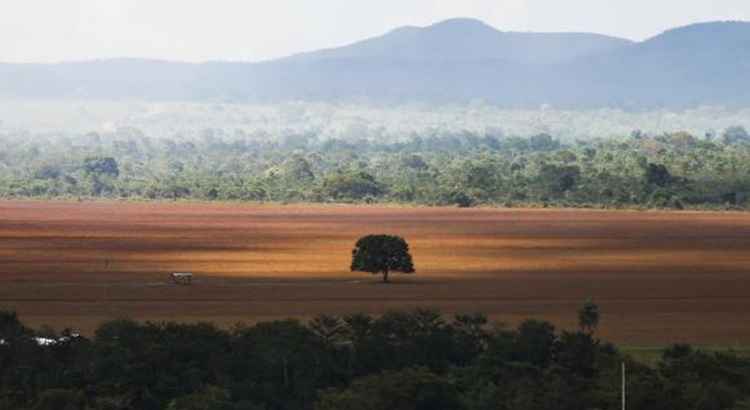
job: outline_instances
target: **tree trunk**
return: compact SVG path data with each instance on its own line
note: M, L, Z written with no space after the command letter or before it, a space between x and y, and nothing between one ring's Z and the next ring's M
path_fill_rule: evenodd
M383 282L385 283L389 283L389 281L388 277L389 271L386 269L383 273Z

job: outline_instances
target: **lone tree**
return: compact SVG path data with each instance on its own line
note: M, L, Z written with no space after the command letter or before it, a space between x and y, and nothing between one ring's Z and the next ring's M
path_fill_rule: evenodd
M600 314L599 306L594 303L591 298L588 298L578 312L579 326L581 331L590 335L594 333L599 324Z
M415 273L414 267L407 242L402 238L398 236L384 235L368 235L358 240L352 252L352 256L351 271L368 272L372 274L383 274L383 280L386 284L389 280L388 276L391 271L395 271L403 273Z

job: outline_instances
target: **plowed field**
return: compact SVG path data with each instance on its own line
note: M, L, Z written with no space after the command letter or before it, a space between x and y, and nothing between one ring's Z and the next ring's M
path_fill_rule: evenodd
M90 333L100 321L122 317L147 320L205 320L228 324L291 316L305 318L320 313L372 312L420 306L438 308L447 313L481 311L496 320L511 323L531 316L547 319L564 328L575 325L575 310L586 297L592 297L603 309L601 335L619 343L646 345L680 341L703 344L750 345L750 213L649 212L569 210L519 210L343 206L98 202L38 202L0 201L0 309L15 309L31 325L71 326ZM403 235L411 245L417 275L393 275L394 284L382 285L377 277L348 271L351 248L358 237L372 232ZM175 286L168 279L169 272L194 272L193 286Z

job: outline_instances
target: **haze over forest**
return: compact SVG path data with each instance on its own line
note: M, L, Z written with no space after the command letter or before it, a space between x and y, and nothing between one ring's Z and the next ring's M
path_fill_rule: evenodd
M294 202L374 202L437 205L643 207L647 208L742 209L750 206L750 91L746 79L750 66L750 22L701 23L674 29L641 42L597 34L504 32L475 19L458 18L422 27L402 27L354 44L257 63L220 62L196 63L125 59L53 64L0 64L0 136L8 147L0 153L0 198L119 198Z
M452 19L424 27L400 27L381 36L343 47L317 51L259 63L206 62L201 64L133 59L102 60L54 64L0 64L0 99L157 100L211 102L273 103L296 101L392 103L462 103L478 101L509 108L536 108L543 104L564 108L680 109L707 105L741 107L750 103L750 87L746 81L750 70L750 22L712 22L677 28L641 42L590 33L534 33L501 31L478 20Z
M26 0L5 2L0 10L0 410L615 410L750 410L750 87L750 0L279 0Z

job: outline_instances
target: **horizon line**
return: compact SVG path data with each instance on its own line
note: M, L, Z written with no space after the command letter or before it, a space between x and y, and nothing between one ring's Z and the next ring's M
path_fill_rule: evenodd
M517 34L582 34L603 36L630 42L634 44L644 43L672 31L695 26L711 24L729 24L733 23L750 24L750 20L712 20L698 21L687 24L669 28L642 40L636 40L626 37L603 33L571 30L567 31L536 31L510 30L506 31L494 26L479 18L459 16L440 20L423 26L409 25L400 26L375 35L337 45L294 52L276 57L256 59L203 59L199 60L179 59L171 59L167 57L121 56L78 58L63 60L43 61L39 60L29 61L0 61L0 65L51 65L74 64L103 63L121 61L147 62L167 64L199 65L208 64L258 64L271 62L297 56L352 46L362 42L383 37L400 30L409 29L423 30L453 21L463 20L477 22L500 33Z

